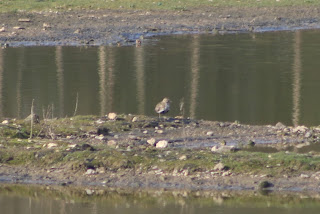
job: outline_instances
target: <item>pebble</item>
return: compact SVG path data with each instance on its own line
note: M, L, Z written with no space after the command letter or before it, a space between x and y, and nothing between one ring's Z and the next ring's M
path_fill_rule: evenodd
M28 18L22 18L18 19L18 22L28 22L32 21Z
M304 133L309 129L305 126L298 126L294 128L293 128L292 132L297 133Z
M156 148L164 148L168 147L168 141L164 140L159 141L156 145Z
M93 175L97 173L94 169L88 169L85 173L85 175Z
M179 157L179 160L187 160L187 156L185 155L183 155Z
M138 121L138 117L134 116L136 117L133 117L132 122L137 122Z
M2 124L9 124L9 121L8 120L4 120L3 122L2 120Z
M208 131L206 134L206 135L211 136L213 136L214 133L212 131Z
M110 113L109 113L107 117L108 117L109 120L116 120L117 118L117 114L112 112Z
M85 190L87 195L92 195L94 192L94 190L88 189Z
M0 32L5 32L5 28L3 26L1 29L0 27Z
M300 177L303 178L310 178L310 176L306 174L301 174Z
M155 146L156 140L153 138L149 139L148 138L147 143L150 144L151 146Z
M156 133L161 134L163 133L163 130L157 129L159 130L155 130Z
M104 140L105 138L105 136L101 135L94 137L99 140Z
M48 149L53 148L59 146L55 143L49 143L48 145L47 143L47 148L50 148Z

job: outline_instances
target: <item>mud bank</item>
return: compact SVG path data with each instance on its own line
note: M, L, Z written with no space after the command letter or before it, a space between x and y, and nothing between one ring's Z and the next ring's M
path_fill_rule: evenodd
M0 29L0 42L3 46L6 44L10 46L63 45L134 45L137 38L146 38L160 35L202 33L216 34L246 32L259 32L281 30L315 29L320 27L319 13L320 7L302 7L277 7L239 8L235 7L221 8L202 8L186 10L160 11L122 10L74 11L26 12L6 13L0 14L1 25Z
M320 177L320 156L319 149L320 127L289 127L279 123L275 125L261 126L250 126L237 123L195 120L180 118L166 118L148 117L140 115L118 115L114 118L91 116L79 116L71 118L53 119L46 119L31 125L30 121L12 119L4 120L0 127L0 181L6 183L24 183L31 184L114 187L120 188L155 189L224 190L256 190L265 188L276 191L309 191L316 192L320 191L319 183Z

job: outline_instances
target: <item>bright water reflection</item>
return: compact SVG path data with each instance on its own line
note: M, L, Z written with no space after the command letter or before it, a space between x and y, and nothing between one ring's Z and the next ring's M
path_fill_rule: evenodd
M320 89L320 59L320 31L298 31L296 32L278 32L255 34L223 35L208 35L170 36L147 40L142 47L27 47L0 49L0 117L25 117L29 115L32 99L35 99L36 109L40 116L44 110L52 109L54 117L72 116L75 112L75 106L78 99L77 114L90 114L103 115L109 112L155 115L153 106L165 96L170 97L173 102L171 116L180 114L179 105L182 98L185 104L184 115L193 118L226 121L238 120L243 123L256 124L274 124L280 121L288 125L295 124L316 125L320 123L320 100L316 96Z
M10 214L92 214L103 213L134 214L151 213L155 214L166 213L207 214L207 213L220 214L246 214L263 213L281 214L285 213L296 214L312 214L320 212L320 202L316 195L303 195L298 194L292 195L288 194L282 195L273 194L269 195L263 195L259 193L247 192L205 192L201 193L184 191L162 192L164 191L135 192L113 191L100 189L90 190L74 189L54 187L35 187L2 185L0 189L0 199L1 213Z

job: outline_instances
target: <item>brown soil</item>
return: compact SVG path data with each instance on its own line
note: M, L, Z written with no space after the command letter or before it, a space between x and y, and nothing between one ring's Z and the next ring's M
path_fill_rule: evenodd
M196 9L185 11L146 11L124 10L75 11L61 12L45 12L0 14L0 18L3 29L0 33L0 43L6 43L12 46L19 45L87 45L126 44L131 44L142 35L145 37L156 35L179 33L197 33L236 32L234 31L247 32L252 31L256 32L278 30L309 29L320 28L319 12L320 7L290 7L268 8L234 8L208 8Z
M278 30L313 29L320 27L320 21L319 17L320 7L282 7L280 8L209 8L184 11L146 11L122 10L116 11L110 10L88 11L47 12L0 14L0 18L3 29L0 33L0 43L11 46L28 45L102 45L119 43L123 45L135 44L136 38L167 34L180 33L203 33L256 32ZM190 176L166 174L159 175L154 173L140 174L133 170L120 173L106 172L102 174L86 175L82 172L74 172L62 167L43 169L6 165L0 165L0 181L11 183L21 183L91 185L117 187L182 189L233 189L237 190L256 189L262 180L268 180L274 184L273 190L293 190L320 191L318 177L311 174L304 176L298 176L285 178L280 176L268 178L264 175L234 174L223 176L219 175L209 176L204 173ZM281 147L284 143L300 143L306 141L307 130L299 130L293 133L292 129L286 131L286 127L256 126L247 126L228 123L203 122L199 125L195 123L194 127L190 126L189 130L182 141L180 135L172 131L161 137L171 139L173 146L179 147L179 141L188 146L201 145L212 141L217 142L224 140L231 144L235 142L252 140L258 143L275 143ZM211 137L205 133L212 130L215 134ZM137 131L134 135L140 137L141 132ZM125 139L130 137L123 135L119 137ZM150 133L148 138L153 137Z

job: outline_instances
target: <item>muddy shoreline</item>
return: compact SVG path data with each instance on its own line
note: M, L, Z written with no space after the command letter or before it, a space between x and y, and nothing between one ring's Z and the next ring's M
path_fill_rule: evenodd
M208 121L190 121L177 123L175 119L170 119L167 124L161 124L150 122L150 127L140 128L124 131L115 131L99 138L101 134L90 131L76 134L58 134L54 137L47 135L36 138L29 142L22 136L19 128L19 137L1 137L0 158L0 182L5 183L39 184L46 185L111 187L140 189L217 190L242 190L256 191L263 180L273 184L266 189L277 191L320 192L320 187L319 183L320 175L318 168L304 170L290 167L274 172L270 171L238 172L232 170L199 170L190 165L186 168L163 169L159 167L162 161L171 161L170 150L179 154L175 160L179 161L185 155L190 161L199 159L199 154L193 156L192 150L185 151L187 146L200 145L201 149L197 152L210 153L213 146L226 142L228 146L234 146L244 142L252 142L284 151L292 152L298 155L296 150L304 146L317 145L320 134L320 129L301 127L297 129L280 124L269 126L249 126L233 123L227 123ZM65 45L74 46L97 45L134 45L136 40L146 38L161 35L207 33L211 34L238 33L257 33L267 31L307 29L320 29L319 7L285 7L269 8L203 8L184 11L142 11L128 10L70 11L59 11L24 13L24 12L0 14L0 42L3 47L10 46L38 46ZM168 150L160 150L155 152L159 157L155 164L144 170L136 169L128 160L117 167L105 167L109 162L88 165L88 159L94 159L94 151L80 163L51 163L47 165L36 164L40 157L52 158L54 153L63 153L59 160L71 155L69 145L90 145L100 152L109 142L113 140L119 143L121 153L131 155L136 145L138 153L151 148L146 141L154 137L156 141L163 139L167 140L171 146ZM3 154L10 152L14 154L27 151L25 155L33 158L21 164L21 160L14 155L7 157ZM318 158L318 151L311 150L310 157L306 154L306 158ZM39 129L50 128L47 122L41 124ZM59 145L53 150L49 150L50 143ZM148 130L160 127L161 133ZM229 151L218 155L227 156ZM190 167L196 169L190 173ZM189 127L187 133L185 125ZM74 153L80 151L75 149Z
M203 33L213 34L257 32L284 30L309 29L316 29L320 27L320 21L319 17L320 7L304 7L297 7L237 8L233 7L227 8L200 8L188 10L164 11L118 10L78 11L47 11L27 13L23 12L0 14L0 42L3 46L6 44L10 46L34 46L69 45L73 46L86 45L133 45L138 38L146 38L161 35Z
M320 192L320 169L319 165L320 159L319 147L320 127L307 127L303 126L291 127L279 123L275 125L257 126L226 122L208 121L185 119L180 117L172 118L166 117L159 121L157 117L148 117L140 115L117 115L116 119L94 116L79 116L71 118L53 119L45 119L33 125L33 139L27 139L30 135L30 122L12 119L6 120L0 125L0 182L15 184L35 184L48 185L106 187L113 188L182 190L217 191L215 190L254 191L265 189L274 191L311 192ZM263 186L263 182L268 182Z

